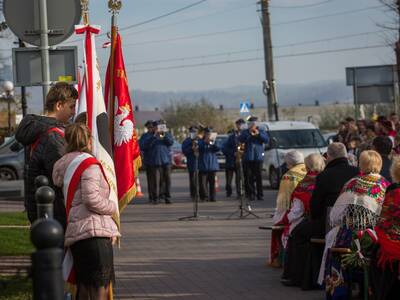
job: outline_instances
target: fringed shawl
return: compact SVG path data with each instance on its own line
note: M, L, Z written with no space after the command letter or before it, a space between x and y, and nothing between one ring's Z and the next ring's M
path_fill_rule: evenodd
M376 226L377 219L380 214L385 195L386 188L388 187L389 183L385 178L378 174L368 174L364 175L360 174L346 183L340 195L331 211L330 218L332 226L345 226L348 228L355 230L363 230L368 227Z
M277 212L286 212L290 207L293 192L301 180L305 177L306 173L306 169L304 164L300 164L295 166L285 173L281 179L280 186L277 198Z
M400 184L393 184L388 188L382 208L382 211L378 222L375 228L378 237L378 241L380 245L380 249L378 253L378 264L384 268L387 263L390 267L394 261L400 261Z
M317 172L308 172L304 178L299 183L292 194L291 201L293 202L294 198L299 200L303 203L304 209L304 214L308 214L310 210L310 202L315 186L316 178L318 174Z

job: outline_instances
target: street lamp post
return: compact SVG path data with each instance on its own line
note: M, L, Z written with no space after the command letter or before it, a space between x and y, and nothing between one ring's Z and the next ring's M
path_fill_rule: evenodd
M4 95L7 102L8 112L8 136L12 135L11 134L11 101L13 100L14 90L14 86L12 82L10 81L5 81L3 84L3 88L5 95Z

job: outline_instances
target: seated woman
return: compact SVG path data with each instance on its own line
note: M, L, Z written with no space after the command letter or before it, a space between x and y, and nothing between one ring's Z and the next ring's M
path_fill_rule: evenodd
M96 299L103 300L107 299L111 292L110 287L111 283L114 279L113 250L112 245L120 235L117 224L111 216L118 213L118 203L110 199L110 187L107 181L106 176L101 165L91 153L92 151L91 137L89 128L85 124L73 123L66 128L65 137L67 144L66 154L55 163L53 171L53 181L56 186L62 187L66 204L67 223L64 246L68 249L67 255L72 254L73 264L76 276L77 292L76 300Z
M286 285L312 286L313 284L310 279L310 276L305 276L306 265L305 267L306 262L305 258L309 250L308 244L304 244L303 242L296 238L296 226L300 224L310 214L310 200L315 187L316 178L318 174L324 170L325 166L325 159L319 154L315 153L305 157L305 164L307 171L307 173L303 180L299 183L292 194L291 208L288 211L284 220L285 227L282 238L282 243L285 249L284 272L282 278L282 283ZM308 284L303 284L305 280L307 280Z
M281 180L277 198L277 202L275 214L273 218L273 225L282 225L287 211L290 207L292 193L299 183L305 176L307 172L304 163L304 158L302 153L296 150L288 152L285 156L285 161L289 170L283 176ZM269 265L275 267L280 267L282 264L280 254L282 248L281 237L283 232L275 229L272 233Z
M380 155L375 151L365 151L361 153L359 163L361 174L347 182L332 209L330 215L330 223L333 228L326 236L326 242L324 256L322 261L319 279L320 285L325 281L327 299L347 299L351 293L351 284L350 280L353 270L343 268L341 264L341 258L333 253L331 248L350 248L353 240L353 234L361 230L374 227L378 221L385 195L385 191L389 184L387 180L379 174L382 167L382 160ZM353 280L358 279L353 276Z
M391 168L391 176L394 183L388 187L383 205L381 214L378 223L375 227L375 231L378 239L379 249L375 256L372 259L370 271L371 277L371 284L373 296L375 300L387 300L399 298L400 292L400 274L399 270L400 252L400 158L394 158Z

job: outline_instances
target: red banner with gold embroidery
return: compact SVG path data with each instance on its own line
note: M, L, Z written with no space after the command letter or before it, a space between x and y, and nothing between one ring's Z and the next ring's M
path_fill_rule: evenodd
M135 182L135 176L138 175L138 170L141 164L140 153L133 112L131 99L129 93L128 82L125 69L120 36L118 32L116 39L114 58L114 63L111 64L111 57L108 66L106 76L105 93L106 107L108 103L110 95L110 87L113 88L114 102L114 114L113 122L114 126L113 141L113 147L115 170L117 181L119 207L121 212L132 199L136 194L137 190ZM111 79L114 82L110 85L110 64L113 65L113 75Z

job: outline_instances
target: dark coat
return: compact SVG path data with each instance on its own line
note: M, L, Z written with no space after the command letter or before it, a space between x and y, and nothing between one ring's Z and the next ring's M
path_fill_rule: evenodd
M222 151L226 158L226 162L225 167L227 169L235 169L236 167L236 154L239 143L238 139L239 137L239 133L235 132L229 135L227 140L222 146Z
M198 168L196 158L193 149L193 140L189 137L185 139L182 144L182 151L185 156L186 156L187 160L187 167L189 172L195 172Z
M392 183L392 179L390 171L392 163L388 156L382 156L382 168L380 174L381 175L390 182Z
M200 173L201 172L208 172L217 171L219 170L219 166L217 157L216 153L220 150L218 146L214 144L208 144L203 141L205 140L200 140L198 144L199 150L199 160L198 165Z
M145 144L147 139L148 140L152 135L153 137L153 133L147 132L143 134L142 135L139 140L139 146L141 151L143 163L145 165L150 165L150 159L151 161L150 153L149 149L145 149Z
M31 155L28 162L26 196L24 204L31 222L36 218L36 202L34 197L35 191L34 181L37 176L42 175L47 176L51 188L55 189L56 196L54 204L54 217L65 229L66 223L66 215L62 190L53 184L52 177L53 167L56 161L60 159L65 153L65 139L57 132L46 132L51 128L57 127L63 130L65 129L64 125L55 119L43 116L31 115L27 115L21 122L17 129L15 136L16 140L27 147L26 150L30 152L30 146L37 141L39 141Z
M255 136L252 136L249 130L242 131L238 139L239 143L245 143L245 151L243 157L243 161L264 161L264 144L268 143L269 139L268 135L263 129L259 129L259 134Z
M153 134L144 140L143 145L143 150L148 151L145 155L149 154L149 166L160 166L171 165L172 161L170 148L174 142L172 135L168 132L166 132L163 138Z
M344 185L352 178L356 176L359 172L358 168L349 165L347 158L339 158L328 163L324 171L319 174L316 179L315 189L311 198L311 219L319 224L320 230L325 232L325 227L327 215L327 208L334 205Z

